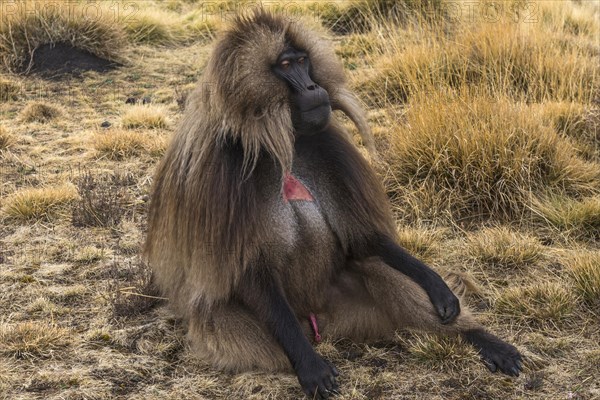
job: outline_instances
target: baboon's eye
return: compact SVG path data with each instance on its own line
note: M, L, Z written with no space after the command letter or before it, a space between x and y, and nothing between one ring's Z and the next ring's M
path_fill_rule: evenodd
M285 70L289 68L290 66L290 61L286 60L285 60L280 63L281 68Z
M305 57L300 57L297 61L298 63L302 65L302 63L303 65L305 61Z

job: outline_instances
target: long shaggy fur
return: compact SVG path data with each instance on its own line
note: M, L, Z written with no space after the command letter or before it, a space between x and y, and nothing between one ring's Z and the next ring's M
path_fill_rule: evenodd
M261 237L255 182L248 181L262 152L267 152L278 165L279 176L292 169L294 136L285 83L275 77L270 68L287 44L304 50L310 55L314 80L328 91L333 108L342 110L357 124L368 148L373 149L365 116L353 94L346 88L343 68L329 45L299 23L259 11L250 17L240 17L217 43L198 87L190 96L183 119L157 171L149 217L149 230L145 250L159 286L170 299L173 306L185 316L199 305L208 306L220 300L229 298L233 288L259 250L255 239ZM239 144L243 150L243 161L227 159L221 148L230 143Z
M390 337L395 328L403 327L455 334L470 327L478 326L467 311L461 313L452 324L442 325L425 291L406 276L377 260L362 260L368 246L365 239L377 233L394 237L394 225L383 189L373 171L353 145L334 117L324 131L314 135L294 136L287 86L270 69L287 45L309 54L312 80L328 91L332 107L345 112L361 131L365 145L373 148L365 116L353 94L346 88L343 70L329 45L299 23L259 11L250 17L238 19L217 44L198 87L192 94L182 121L173 140L157 170L149 216L149 226L145 252L154 273L155 281L174 309L187 323L190 340L196 353L216 367L233 370L251 369L278 370L289 368L290 364L282 349L258 318L239 302L240 289L251 293L253 289L239 284L247 272L268 274L276 280L294 313L309 336L308 315L317 314L324 337L378 338ZM282 197L282 185L285 174L293 172L312 194L314 201L287 203Z

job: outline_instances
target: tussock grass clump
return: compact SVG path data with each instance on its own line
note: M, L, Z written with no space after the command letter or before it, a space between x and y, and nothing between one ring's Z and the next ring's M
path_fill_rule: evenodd
M431 260L437 252L439 244L442 240L444 234L444 230L439 230L427 228L422 228L410 227L406 226L397 230L397 235L398 243L410 253L426 261Z
M436 28L424 34L430 39L407 45L390 37L390 44L375 68L377 72L358 83L357 87L371 103L379 106L405 101L417 94L427 92L434 93L441 89L457 90L463 88L471 88L490 95L505 95L519 101L538 102L553 100L589 103L595 99L600 81L600 69L597 62L597 50L577 46L577 40L562 46L556 44L559 39L566 40L552 33L526 28L514 23L482 23L474 26L466 25L453 36L443 35Z
M2 18L0 22L0 62L10 71L28 71L31 67L30 62L34 51L41 45L52 43L68 43L73 47L90 53L104 59L117 61L125 44L125 35L115 16L115 11L109 8L110 4L95 3L92 7L86 6L86 2L60 2L44 0L36 0L30 1L18 0L14 2L1 2L0 7Z
M442 20L447 16L443 1L439 0L406 0L402 1L380 0L358 0L360 1L348 2L316 3L318 13L323 25L337 34L347 34L355 32L366 32L381 24L402 24L412 19L420 22Z
M21 115L22 119L27 122L39 122L44 123L52 120L62 115L62 112L60 108L52 104L38 101L34 101L36 102L31 102L22 110Z
M77 190L71 183L59 186L19 190L6 198L3 204L1 211L5 216L19 220L31 220L48 219L55 216L65 206L69 203L77 199Z
M4 102L17 100L19 96L21 90L20 86L16 83L10 80L0 78L0 102Z
M66 329L51 324L35 322L22 322L14 324L4 324L0 325L0 354L22 359L50 358L55 351L62 349L70 344L71 340L70 337L71 333Z
M600 30L600 25L597 18L600 14L598 4L594 2L540 2L539 4L542 18L541 19L542 24L550 31L562 31L567 36L571 35L596 38Z
M8 148L14 144L16 140L14 136L7 129L0 125L0 150L3 150Z
M475 350L462 341L455 338L443 337L434 335L425 334L414 336L406 341L407 347L410 354L413 358L424 364L429 368L440 369L451 369L463 367L465 363L479 359Z
M374 52L378 49L381 44L377 40L373 35L353 34L342 37L339 46L336 50L336 54L342 58L347 63L360 59L364 59L365 56ZM352 69L356 68L356 64L347 65L347 68Z
M596 238L600 237L600 196L595 196L581 199L581 200L574 199L563 196L551 196L551 197L533 201L533 207L537 217L541 222L548 223L555 228L569 235L579 238Z
M371 21L361 8L364 5L360 3L350 5L342 3L326 3L318 7L319 16L323 26L331 30L333 33L343 35L355 32L367 32L371 27Z
M468 254L474 259L478 261L495 267L504 268L515 268L522 267L534 264L542 258L544 253L544 248L537 238L536 238L513 231L505 227L496 227L482 230L468 236Z
M600 252L580 252L574 253L566 259L567 270L574 282L575 288L577 292L584 302L594 310L598 311L600 304Z
M160 10L142 10L142 12L137 12L135 18L127 18L125 25L125 29L132 41L137 43L158 44L172 44L177 43L186 37L185 33L178 20L174 15L168 12Z
M54 316L61 315L69 311L57 305L48 298L46 297L39 297L32 301L28 304L26 309L27 313L40 317L48 317L52 318Z
M138 43L157 45L174 45L190 43L195 40L208 38L212 36L215 30L215 26L210 20L206 20L205 16L200 12L192 12L182 18L176 14L171 12L154 8L142 8L135 13L135 15L123 20L124 27L131 41Z
M107 132L99 132L94 135L93 142L94 147L99 154L113 160L121 160L130 157L138 156L144 149L149 139L148 134L136 131L115 130L111 130Z
M539 106L545 120L551 121L554 128L558 133L567 137L573 138L581 153L589 159L600 162L600 128L600 109L583 104L567 102L552 102L542 104Z
M86 295L89 293L89 289L85 286L80 284L74 284L76 285L62 286L56 287L49 290L50 299L54 302L64 305L73 305L84 300Z
M575 303L570 291L562 284L554 282L544 282L526 286L508 288L496 301L495 306L498 313L506 316L511 317L535 327L542 327L552 325L559 326L571 316Z
M600 187L600 165L588 162L579 157L573 145L540 121L539 117L528 107L501 99L491 103L489 98L467 95L448 95L439 94L424 96L410 103L405 122L397 127L390 137L391 146L386 158L391 168L387 186L392 195L398 194L400 207L414 217L430 218L447 214L456 220L467 219L472 220L491 217L501 219L519 216L526 212L532 194L556 191L578 196L596 192Z
M587 118L590 112L589 107L583 104L568 102L550 102L541 105L543 116L551 121L556 131L567 136L578 139L587 136L589 130L594 130L594 127L589 125L591 121Z
M86 265L93 264L101 260L105 257L106 253L103 248L99 248L95 246L85 246L80 249L78 249L77 253L73 256L73 261L79 265Z
M122 124L124 128L131 129L139 128L154 129L159 129L166 128L168 124L168 121L165 109L161 107L144 105L135 105L128 108L122 119Z
M116 129L105 132L98 132L92 137L93 145L99 156L103 156L113 160L122 160L127 158L139 156L144 153L154 156L160 156L164 151L166 147L166 141L163 137L145 132L138 131L120 130Z

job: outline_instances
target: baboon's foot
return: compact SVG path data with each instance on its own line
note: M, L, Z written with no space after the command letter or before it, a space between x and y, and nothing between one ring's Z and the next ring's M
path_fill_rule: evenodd
M300 383L305 394L311 399L326 399L338 393L339 387L336 378L339 374L337 370L332 364L315 354L315 358L311 360L307 360L295 368Z
M513 346L503 341L497 337L481 329L475 329L464 333L464 338L477 349L488 369L492 372L499 370L504 373L511 376L519 376L519 372L522 371L522 358L518 350Z

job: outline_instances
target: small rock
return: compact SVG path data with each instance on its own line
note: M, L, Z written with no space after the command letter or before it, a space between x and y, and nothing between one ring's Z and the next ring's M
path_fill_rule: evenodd
M111 123L108 121L103 121L100 126L103 128L107 128L111 126Z
M125 103L128 104L136 104L138 100L136 100L138 99L134 97L130 97L126 99Z

